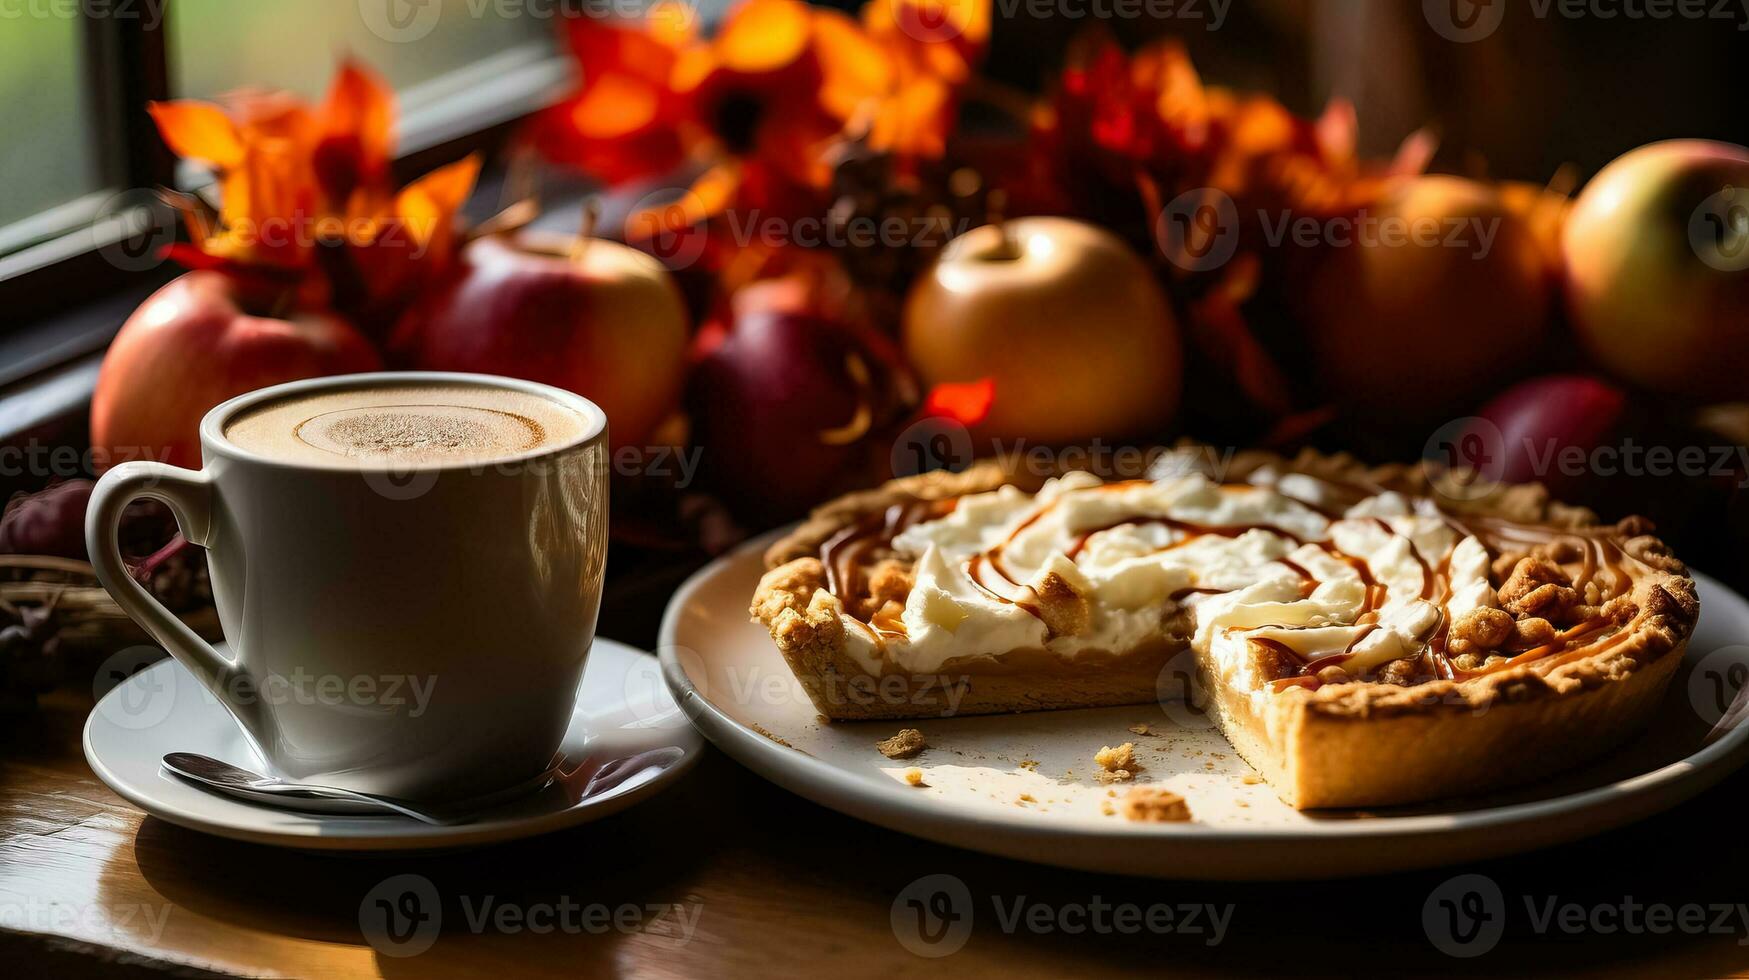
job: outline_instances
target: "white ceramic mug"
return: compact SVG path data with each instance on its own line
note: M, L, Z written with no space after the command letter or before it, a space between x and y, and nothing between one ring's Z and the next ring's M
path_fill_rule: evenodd
M227 706L272 766L286 776L415 800L461 800L516 785L547 767L566 730L596 625L607 546L607 424L601 409L579 396L543 385L480 374L398 373L343 376L283 384L234 398L209 411L199 426L204 468L198 472L153 462L126 462L103 474L91 496L85 532L96 575L120 605ZM329 468L284 462L242 448L224 437L226 422L247 408L284 396L420 383L477 385L539 394L577 410L589 421L581 438L503 462L413 469ZM228 655L205 642L131 578L117 549L117 526L126 504L142 496L166 502L188 540L205 548Z

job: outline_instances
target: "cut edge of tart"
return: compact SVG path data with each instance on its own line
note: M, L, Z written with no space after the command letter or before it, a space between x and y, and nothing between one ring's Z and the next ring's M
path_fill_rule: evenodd
M1368 467L1346 456L1244 452L1220 459L1204 448L1185 444L1167 456L1177 473L1217 471L1222 495L1274 491L1272 522L1208 526L1151 513L1063 528L1079 533L1072 544L1020 541L1040 557L1030 575L1005 569L1003 551L1054 504L1026 505L1038 491L1146 493L1138 472L1068 477L1074 467L1042 471L1027 460L983 461L965 471L904 478L832 501L771 547L751 608L820 712L832 720L896 719L1197 700L1237 750L1287 802L1299 808L1383 806L1469 794L1529 781L1598 755L1636 731L1660 700L1699 612L1688 571L1639 518L1603 526L1589 511L1552 501L1539 484L1481 487L1463 475L1412 465ZM1011 522L998 545L959 548L956 567L978 592L1010 613L951 637L958 605L931 610L936 588L916 589L954 538L997 525L948 519L967 497ZM1076 567L1091 538L1119 527L1115 565L1133 578L1153 573L1150 561L1121 563L1157 547L1187 586L1138 609L1092 608L1117 576L1095 588ZM1299 600L1320 613L1291 626L1252 623L1246 616L1288 609L1277 593L1293 584L1287 568L1304 578ZM1470 598L1459 604L1453 558L1471 540L1486 549L1487 568L1463 583ZM921 556L894 549L893 538L921 525L945 529ZM1454 543L1442 555L1422 556L1414 528L1435 528L1446 524ZM1259 561L1273 570L1270 580L1207 588L1229 564L1255 576ZM1335 531L1352 541L1374 533L1361 522L1377 523L1380 535L1363 561L1335 546ZM1369 498L1415 505L1413 515L1364 516ZM1314 634L1339 644L1320 655L1291 648ZM932 656L907 666L902 651L933 642ZM1396 635L1414 637L1414 653L1391 658ZM1081 520L1113 504L1097 499L1079 504ZM1211 600L1210 627L1199 632L1197 606ZM1357 571L1314 576L1314 559L1324 567ZM907 636L906 609L921 636ZM1324 613L1360 609L1345 621Z

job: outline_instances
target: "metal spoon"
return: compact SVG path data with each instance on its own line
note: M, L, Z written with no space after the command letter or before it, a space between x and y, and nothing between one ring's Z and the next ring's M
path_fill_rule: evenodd
M337 787L298 783L251 771L197 753L175 752L163 756L162 765L167 771L195 783L222 793L253 801L280 804L289 799L342 801L348 804L362 804L389 813L396 813L437 827L470 822L477 811L457 812L438 812L410 802Z

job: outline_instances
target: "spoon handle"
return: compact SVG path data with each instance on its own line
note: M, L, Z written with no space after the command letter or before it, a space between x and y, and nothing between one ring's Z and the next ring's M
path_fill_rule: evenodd
M393 799L337 787L298 786L294 784L267 784L250 788L253 792L268 796L298 795L355 802L373 806L414 819L433 826L445 826L468 822L474 818L471 814L460 814L453 816L442 815Z

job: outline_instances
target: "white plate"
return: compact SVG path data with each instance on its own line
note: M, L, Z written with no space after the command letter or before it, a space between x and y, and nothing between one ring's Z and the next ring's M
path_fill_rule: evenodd
M718 560L684 583L665 612L659 652L665 677L685 712L711 741L760 775L823 806L919 837L1008 857L1089 870L1166 877L1221 879L1317 878L1394 871L1508 854L1595 834L1665 809L1713 784L1749 757L1749 726L1739 724L1749 658L1749 636L1749 602L1709 577L1698 576L1703 613L1683 664L1649 730L1611 758L1513 793L1413 809L1301 813L1281 803L1213 729L1175 724L1189 715L1177 704L905 722L823 723L763 630L746 613L770 535ZM1140 824L1102 811L1127 790L1097 782L1093 753L1132 740L1144 767L1138 785L1161 785L1184 794L1197 818L1192 824ZM904 727L920 727L932 748L914 760L894 762L878 754L873 743ZM905 784L902 773L915 765L924 771L924 788ZM1146 723L1157 735L1134 735L1129 726Z
M224 708L181 665L166 659L124 680L101 699L84 726L84 751L91 768L112 790L152 815L181 826L239 840L311 850L426 850L476 846L550 832L614 814L674 782L695 762L703 746L662 685L654 658L622 643L597 638L590 653L571 723L561 749L566 759L557 782L540 793L493 808L468 824L436 827L398 816L349 816L293 812L247 803L200 789L161 770L160 759L171 751L193 751L259 771L271 771Z

